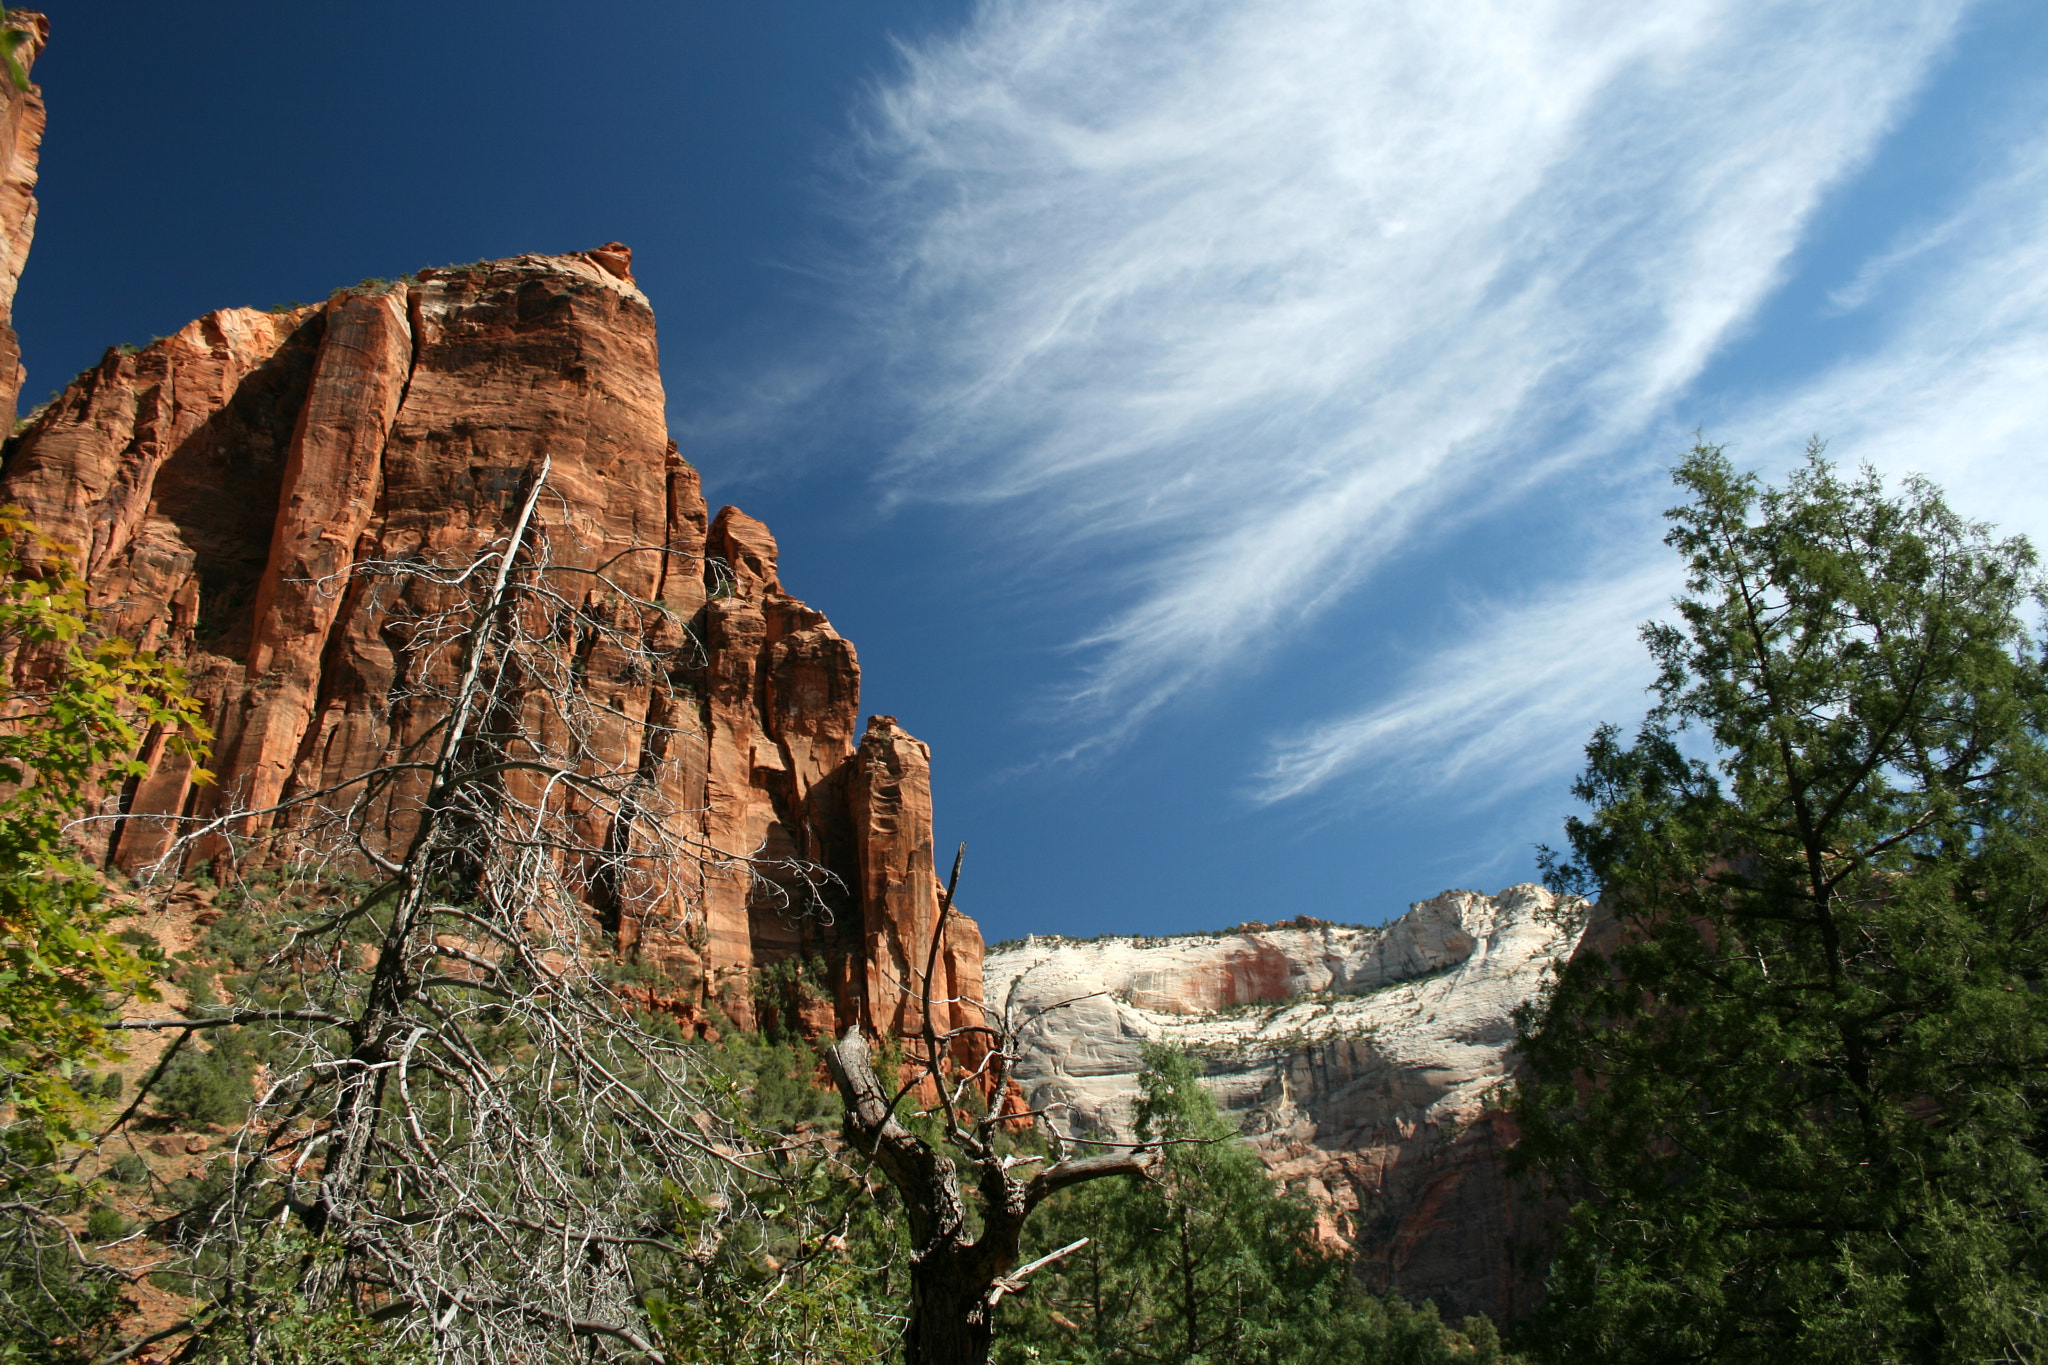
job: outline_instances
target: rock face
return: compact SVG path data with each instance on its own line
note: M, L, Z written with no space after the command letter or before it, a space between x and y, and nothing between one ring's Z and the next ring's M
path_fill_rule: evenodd
M1278 1177L1311 1193L1327 1212L1325 1231L1355 1247L1361 1276L1377 1288L1435 1300L1449 1319L1473 1311L1512 1321L1533 1305L1514 1248L1534 1238L1536 1211L1522 1206L1504 1177L1500 1158L1515 1134L1497 1099L1512 1067L1513 1010L1536 993L1551 962L1573 951L1580 933L1578 910L1535 885L1518 885L1495 896L1447 891L1379 930L1301 922L1268 930L1160 939L1030 940L991 952L983 966L990 1007L1007 1010L1021 1030L1020 1080L1032 1109L1063 1104L1077 1128L1128 1141L1144 1044L1172 1042L1205 1058L1206 1080Z
M273 314L236 308L207 315L134 355L110 351L9 446L0 500L24 505L39 528L79 548L94 603L113 632L182 662L216 732L213 787L195 786L188 765L151 736L140 755L150 770L119 795L128 820L103 854L132 873L161 859L180 820L264 808L392 761L440 720L407 704L408 624L445 605L419 576L373 591L356 567L470 556L505 534L540 457L551 460L547 522L556 562L604 570L613 586L687 624L690 659L676 666L695 713L663 714L655 731L625 723L588 738L598 762L640 772L689 827L678 833L708 852L669 916L686 931L659 948L678 983L657 1002L699 1023L715 1010L745 1028L768 1008L817 1027L908 1027L919 1016L908 961L921 973L939 902L932 857L929 751L887 717L874 717L856 748L860 669L853 646L782 586L769 529L731 506L709 518L697 475L666 437L653 312L631 276L631 251L615 243L585 254L519 257L336 294L323 305ZM981 941L970 919L951 921L939 998L974 1000ZM657 706L646 680L592 666L579 684L622 717ZM617 927L622 951L634 951L641 926L630 914ZM941 1028L976 1021L971 1004L949 1005ZM387 844L409 834L404 808L392 805Z
M12 326L12 306L33 238L38 206L34 196L39 151L47 117L39 86L17 91L9 77L0 73L0 415L6 419L0 433L12 428L24 377L17 336ZM49 24L42 14L17 9L7 12L4 27L30 35L15 51L16 62L27 72L48 39Z

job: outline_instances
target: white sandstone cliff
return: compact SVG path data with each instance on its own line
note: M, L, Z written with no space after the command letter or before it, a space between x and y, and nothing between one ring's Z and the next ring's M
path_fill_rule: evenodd
M1154 939L1033 939L992 951L984 963L987 1002L1009 1012L1023 1043L1017 1078L1034 1110L1061 1105L1077 1131L1127 1139L1145 1043L1172 1042L1204 1058L1206 1080L1277 1174L1316 1197L1328 1211L1327 1229L1355 1246L1367 1281L1418 1298L1434 1298L1447 1315L1479 1311L1510 1319L1527 1306L1510 1243L1532 1230L1500 1169L1500 1154L1513 1135L1496 1100L1512 1066L1513 1010L1537 994L1551 964L1577 946L1581 907L1525 883L1491 897L1457 890L1414 905L1405 916L1379 929L1305 923L1263 930Z

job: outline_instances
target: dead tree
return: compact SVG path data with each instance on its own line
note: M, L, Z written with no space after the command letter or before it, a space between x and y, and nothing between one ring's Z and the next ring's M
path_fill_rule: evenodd
M324 865L358 874L356 895L306 908L260 976L261 989L220 1009L125 1025L189 1036L242 1027L267 1031L266 1084L233 1143L233 1186L183 1232L203 1307L187 1329L264 1358L267 1301L290 1312L348 1307L441 1361L658 1359L662 1351L648 1297L675 1292L749 1216L750 1195L776 1180L753 1138L710 1097L703 1050L634 1008L605 976L616 947L594 902L631 903L646 935L681 934L703 865L752 866L747 853L704 846L645 761L696 709L679 703L697 642L660 604L635 597L608 570L556 559L571 524L546 525L547 462L530 475L515 523L500 540L461 560L368 563L332 590L410 592L404 635L406 706L424 721L400 760L263 810L229 810L183 832L168 860L216 850L228 865ZM599 668L647 702L630 712L594 676Z
M845 1103L844 1133L850 1144L873 1161L903 1199L911 1252L911 1298L904 1340L905 1365L984 1365L991 1349L997 1305L1006 1293L1021 1292L1028 1274L1085 1244L1078 1242L1020 1269L1017 1265L1021 1236L1032 1211L1049 1196L1072 1185L1110 1176L1148 1176L1160 1160L1157 1147L1116 1145L1118 1149L1089 1155L1066 1156L1067 1139L1043 1112L1008 1113L1003 1102L1016 1055L1017 1037L1006 1014L996 1025L971 1024L940 1034L934 1021L932 984L960 870L959 856L939 905L921 987L922 1046L905 1079L878 1076L873 1050L856 1025L825 1051L826 1065ZM997 1136L1008 1124L1039 1122L1054 1146L1051 1158L1002 1153ZM913 1133L898 1116L907 1098L926 1094L944 1135L937 1145ZM972 1068L948 1064L954 1042L964 1036L985 1042L987 1050ZM970 1223L966 1192L970 1186L979 1206L979 1236ZM967 1101L977 1091L986 1101L975 1118ZM1026 1177L1023 1168L1044 1167Z

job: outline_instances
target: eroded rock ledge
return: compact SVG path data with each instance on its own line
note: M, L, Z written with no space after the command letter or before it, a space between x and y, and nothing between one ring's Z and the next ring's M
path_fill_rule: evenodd
M1400 920L1376 929L1310 924L1228 934L1086 941L1034 938L990 952L983 967L989 1003L1022 1024L1021 1081L1032 1108L1063 1104L1080 1130L1128 1141L1143 1045L1163 1040L1203 1057L1207 1081L1277 1175L1314 1196L1327 1212L1326 1231L1358 1248L1367 1282L1438 1303L1450 1317L1474 1311L1512 1320L1531 1294L1514 1252L1535 1228L1503 1176L1500 1158L1514 1133L1498 1101L1513 1064L1514 1008L1536 994L1551 963L1574 950L1580 933L1576 906L1526 883L1492 896L1457 890L1416 904Z

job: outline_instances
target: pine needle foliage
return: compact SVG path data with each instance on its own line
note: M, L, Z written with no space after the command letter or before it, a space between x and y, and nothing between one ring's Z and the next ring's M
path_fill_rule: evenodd
M1610 727L1595 733L1576 792L1593 810L1567 824L1572 861L1550 857L1553 884L1602 895L1607 921L1521 1022L1520 1167L1572 1202L1530 1341L1542 1359L1566 1361L2038 1362L2048 1346L2048 815L2048 675L2027 620L2041 593L2032 548L1956 516L1930 482L1838 473L1816 444L1782 488L1736 470L1719 447L1699 443L1674 472L1687 501L1666 514L1687 575L1674 620L1643 628L1659 670L1653 708L1632 744Z
M1463 1332L1446 1329L1433 1308L1374 1298L1351 1276L1348 1258L1317 1238L1314 1208L1306 1198L1276 1189L1263 1164L1199 1081L1199 1064L1185 1052L1156 1045L1148 1050L1137 1117L1142 1138L1166 1143L1158 1175L1150 1181L1100 1181L1059 1195L1035 1235L1042 1253L1086 1236L1087 1246L1032 1276L1024 1296L1005 1305L995 1357L999 1365L1141 1365L1145 1362L1187 1362L1191 1365L1349 1365L1366 1360L1401 1365L1489 1365L1502 1359L1494 1327L1484 1318L1466 1319Z

